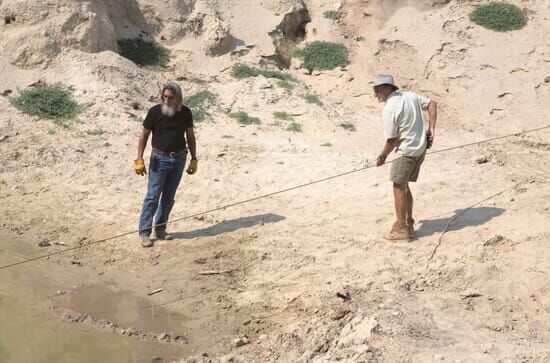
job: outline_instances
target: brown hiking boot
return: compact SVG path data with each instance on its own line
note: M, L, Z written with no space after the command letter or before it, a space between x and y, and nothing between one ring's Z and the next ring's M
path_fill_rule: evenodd
M160 231L156 231L155 234L157 239L162 240L173 240L173 235L170 234L165 231L167 230L164 230Z
M407 242L411 238L409 233L408 226L409 225L399 225L395 223L392 228L392 229L388 234L383 237L384 239L392 241L407 240Z
M149 236L140 236L140 243L142 247L147 248L151 247L153 246L153 242L150 238Z

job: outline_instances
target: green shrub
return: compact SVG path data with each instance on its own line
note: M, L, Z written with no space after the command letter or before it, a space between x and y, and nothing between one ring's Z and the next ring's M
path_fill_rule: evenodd
M284 73L279 71L263 70L259 70L260 74L267 78L272 78L279 79L283 81L296 81L294 77L292 75Z
M329 142L327 142L322 144L321 145L321 146L326 147L330 147L333 145Z
M278 111L273 113L273 116L277 119L288 121L293 120L293 116L288 113L283 111Z
M323 14L325 18L333 20L338 20L339 16L339 12L334 10L327 10L329 11L325 11Z
M226 134L225 134L221 137L224 139L233 139L234 137L234 136Z
M238 121L238 123L246 125L257 124L261 124L261 122L259 118L250 116L245 112L241 111L235 113L231 113L230 116Z
M208 83L207 81L197 78L193 78L189 80L190 82L201 85L204 85Z
M70 119L76 116L82 109L73 98L70 92L62 87L59 83L55 85L48 85L44 86L22 91L19 96L11 99L11 103L19 110L27 114L57 121L66 120Z
M244 64L235 64L232 68L231 74L234 78L241 79L251 77L255 77L259 75L259 70L256 69L248 66Z
M307 103L312 103L317 105L322 106L323 104L320 100L318 96L314 94L307 94L304 96L303 97Z
M185 105L192 109L198 107L203 106L206 101L211 102L215 100L217 96L213 93L207 90L203 90L191 95L184 98L183 101Z
M121 55L139 65L157 65L164 66L169 63L170 55L169 50L154 41L147 41L140 38L135 38L131 39L122 39L118 40L119 51Z
M244 64L237 64L232 67L231 75L235 78L240 79L254 77L261 75L267 78L273 78L278 79L284 81L295 81L295 79L292 75L277 71L263 70L250 67Z
M294 89L294 84L288 81L284 80L279 80L277 83L278 86L285 89L290 91Z
M524 12L515 5L506 3L499 3L493 2L488 4L478 6L470 15L470 20L473 22L486 28L501 32L520 29L525 26L527 22L527 18Z
M286 130L288 131L295 132L295 133L302 132L302 128L301 124L294 122L288 126Z
M215 94L207 90L203 90L184 98L183 103L192 110L193 116L193 121L200 122L206 119L207 116L209 115L206 109L208 103L212 103L216 98Z
M355 132L356 130L356 128L354 124L349 122L345 122L340 124L341 127L348 131Z
M204 110L205 109L199 108L198 109L192 110L193 120L195 122L201 122L211 115Z
M343 67L349 65L348 53L347 49L344 45L330 42L320 41L315 41L308 44L302 49L294 51L293 56L300 58L303 58L303 62L302 66L310 71L316 70L330 70L339 66Z
M103 135L106 132L103 130L98 128L96 129L85 130L88 135L97 136Z

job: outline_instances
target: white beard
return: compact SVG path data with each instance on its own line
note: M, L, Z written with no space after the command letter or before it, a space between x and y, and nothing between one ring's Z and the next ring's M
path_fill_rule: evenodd
M176 112L175 108L169 107L168 105L164 104L162 104L161 109L162 114L166 116L170 117L174 116Z

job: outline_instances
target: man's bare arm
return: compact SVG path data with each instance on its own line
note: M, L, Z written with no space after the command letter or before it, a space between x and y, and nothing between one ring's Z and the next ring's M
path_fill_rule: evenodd
M435 134L435 129L437 118L437 103L434 101L430 101L428 105L428 109L429 127L428 129L433 137Z
M145 148L147 144L148 139L151 132L151 130L146 128L143 128L141 135L139 137L138 141L137 158L135 159L143 159L143 156Z
M388 158L387 157L393 150L397 145L398 143L398 139L397 137L395 138L387 139L381 154L384 158Z
M193 128L187 128L186 131L187 141L189 149L192 159L197 159L196 152L196 142Z
M387 139L383 149L379 156L378 156L376 161L376 165L379 166L383 165L388 155L392 152L394 148L398 145L399 140L396 136L396 138L393 138Z

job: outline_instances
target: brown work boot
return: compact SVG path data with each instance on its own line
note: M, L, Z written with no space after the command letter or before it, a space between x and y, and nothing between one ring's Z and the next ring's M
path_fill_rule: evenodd
M140 243L142 247L147 248L152 247L153 245L153 241L149 238L151 237L147 236L144 235L139 237L140 239Z
M165 231L167 230L164 230L160 231L156 231L155 234L157 239L162 240L173 240L173 235L170 234Z
M395 223L389 233L383 237L384 239L392 241L407 240L407 242L411 238L409 233L408 226L406 225L400 225L396 223Z
M416 232L414 228L415 220L411 218L409 218L407 222L408 232L410 236L410 238L414 238L416 236Z

